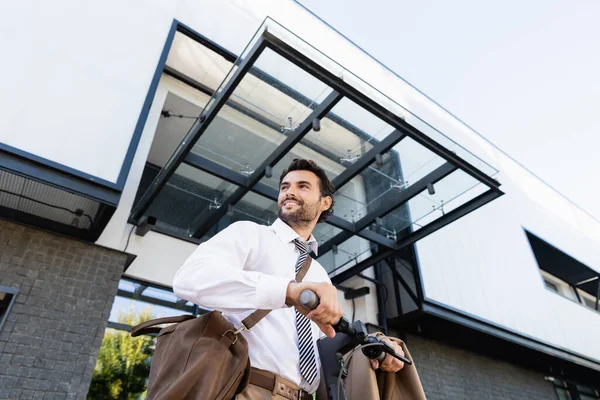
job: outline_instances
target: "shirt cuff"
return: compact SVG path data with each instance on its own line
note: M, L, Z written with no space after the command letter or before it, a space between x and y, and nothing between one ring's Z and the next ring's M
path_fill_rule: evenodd
M288 278L270 275L262 275L256 288L258 309L273 309L282 308L286 306L285 302L288 285L292 281Z

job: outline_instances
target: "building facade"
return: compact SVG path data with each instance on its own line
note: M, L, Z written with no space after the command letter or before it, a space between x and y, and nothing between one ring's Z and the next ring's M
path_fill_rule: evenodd
M335 213L314 232L320 243L318 259L331 275L348 315L407 340L429 399L600 399L600 262L600 223L303 7L291 1L152 2L108 2L97 3L24 1L2 6L0 44L12 62L3 64L2 88L0 134L0 398L85 398L106 327L128 330L113 314L125 300L152 304L170 312L202 313L202 308L176 298L169 290L174 273L199 244L237 220L271 224L277 216L276 199L280 174L293 158L311 158L325 169L337 189Z

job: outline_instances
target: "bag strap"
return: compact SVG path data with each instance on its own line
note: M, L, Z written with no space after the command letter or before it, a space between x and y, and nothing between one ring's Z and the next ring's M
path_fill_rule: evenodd
M271 310L257 310L242 321L242 326L239 330L249 330L264 317L269 314ZM297 273L295 278L296 282L302 282L302 280L308 271L312 262L312 258L309 255L301 269Z
M158 325L170 323L179 323L187 320L196 318L196 315L184 315L159 318L144 322L136 326L131 329L131 336L134 337L144 334L158 334L162 328L156 326ZM239 330L249 330L272 310L257 310L242 321L242 328ZM304 264L295 277L296 282L301 282L308 271L312 262L312 258L308 255Z
M166 317L154 319L140 324L136 326L131 329L131 336L134 337L144 334L149 333L158 333L162 329L154 326L169 323L178 323L183 322L190 319L196 318L196 315L183 315L170 317Z

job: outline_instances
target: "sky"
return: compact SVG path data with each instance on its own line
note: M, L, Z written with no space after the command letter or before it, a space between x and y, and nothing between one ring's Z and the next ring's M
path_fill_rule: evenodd
M428 0L410 1L396 0L297 0L385 65L454 114L539 177L600 221L600 190L598 176L600 172L600 78L600 0L530 0L526 1Z

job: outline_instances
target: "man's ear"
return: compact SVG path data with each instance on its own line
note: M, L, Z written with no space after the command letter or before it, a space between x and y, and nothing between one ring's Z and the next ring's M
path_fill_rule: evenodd
M332 203L332 197L330 196L325 196L323 199L323 201L321 207L321 212L325 212L326 211L331 207Z

